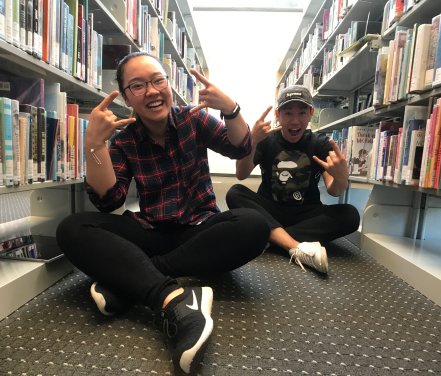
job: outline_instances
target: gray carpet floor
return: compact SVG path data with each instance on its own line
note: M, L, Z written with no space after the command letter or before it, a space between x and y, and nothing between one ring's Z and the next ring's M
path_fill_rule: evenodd
M340 239L328 245L330 269L329 275L324 277L310 270L304 272L282 255L268 252L241 268L220 277L207 280L183 279L183 284L209 285L213 287L215 300L212 314L215 326L203 363L199 370L199 375L279 375L283 374L306 375L441 375L441 308L402 281L361 251L346 239ZM173 375L173 367L161 332L156 329L151 311L141 306L134 307L126 314L113 318L102 316L94 305L88 291L92 281L81 272L75 271L0 322L0 375L116 376L127 375Z

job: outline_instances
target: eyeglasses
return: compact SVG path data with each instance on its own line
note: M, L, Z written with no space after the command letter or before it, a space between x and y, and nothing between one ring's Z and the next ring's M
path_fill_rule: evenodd
M134 82L130 84L126 87L123 90L129 89L131 93L135 96L140 96L145 95L149 82L156 90L160 91L164 89L168 86L168 76L159 76L149 81L139 82Z

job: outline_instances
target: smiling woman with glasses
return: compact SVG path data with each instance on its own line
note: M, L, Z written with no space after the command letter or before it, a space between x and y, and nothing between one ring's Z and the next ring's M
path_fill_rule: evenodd
M242 158L251 152L250 130L241 115L239 105L195 70L189 70L204 87L199 91L200 105L174 106L173 94L164 69L157 59L141 51L125 56L117 68L117 79L121 95L134 112L134 117L118 120L109 107L118 94L117 90L111 93L91 111L84 140L87 166L85 185L91 201L102 212L82 212L67 217L57 228L57 238L60 247L71 262L95 280L91 287L91 294L99 310L107 316L123 312L132 304L142 304L151 308L158 316L165 334L169 340L174 365L185 373L193 373L200 362L213 328L211 313L214 293L210 287L188 286L182 287L175 278L219 274L238 268L261 254L268 240L269 229L262 216L252 209L220 211L217 205L209 170L207 154L209 148L232 159ZM132 180L135 180L139 201L139 212L126 210L122 216L110 213L124 204ZM224 113L224 122L206 112L204 107L211 107ZM114 135L116 128L122 129Z
M128 89L129 89L131 93L135 96L138 96L145 95L147 90L148 84L151 84L156 90L161 91L167 87L168 85L168 76L159 76L147 81L136 81L126 86L123 90L124 91Z

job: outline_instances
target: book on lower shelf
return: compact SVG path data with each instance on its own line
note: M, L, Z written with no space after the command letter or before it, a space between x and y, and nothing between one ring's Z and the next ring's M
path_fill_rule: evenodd
M1 243L2 247L0 250L0 258L5 259L10 259L27 261L50 262L54 261L62 257L63 253L59 248L55 237L50 236L36 235L29 234L16 238L12 239L9 243L5 241ZM18 245L15 248L14 245Z

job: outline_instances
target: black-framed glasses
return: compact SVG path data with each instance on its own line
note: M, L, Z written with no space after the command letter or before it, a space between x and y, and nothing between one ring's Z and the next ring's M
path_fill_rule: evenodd
M168 86L168 76L158 76L149 81L144 81L134 82L125 87L124 90L129 89L131 93L135 96L140 96L145 95L149 82L156 90L160 91L164 89Z

